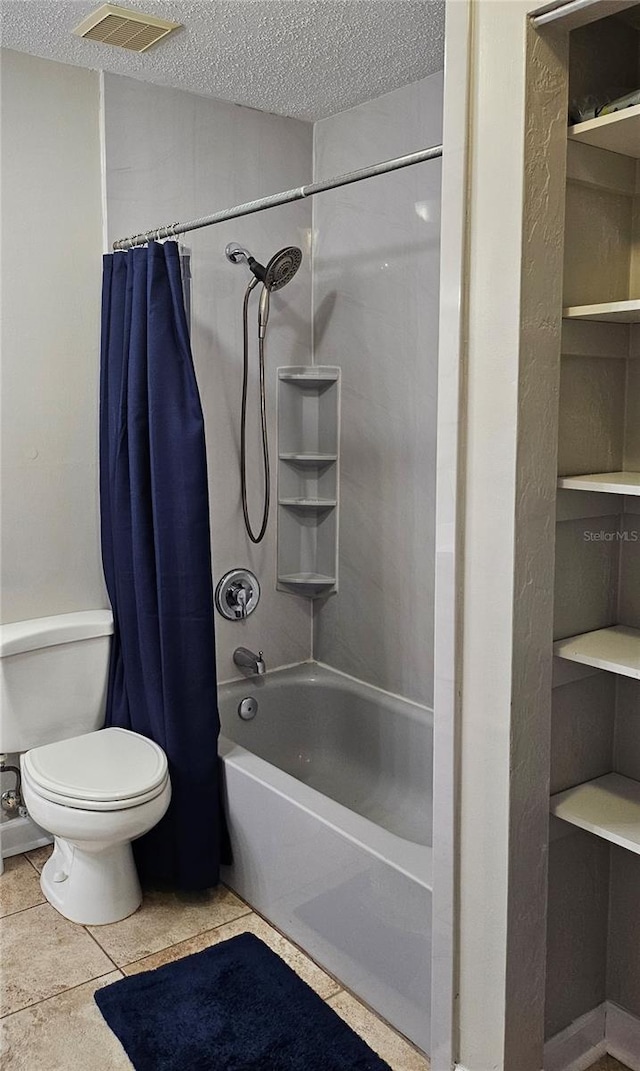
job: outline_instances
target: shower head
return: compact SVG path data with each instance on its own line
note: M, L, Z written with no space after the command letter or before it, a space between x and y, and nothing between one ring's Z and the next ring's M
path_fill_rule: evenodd
M247 250L235 243L229 243L226 248L225 252L228 259L233 263L239 263L244 260L256 278L261 281L267 290L276 291L282 288L294 277L302 261L302 251L296 247L286 247L276 253L268 262L266 267L257 261Z
M239 263L244 260L257 280L263 283L263 289L260 300L259 311L259 338L264 340L269 314L270 292L279 290L289 283L296 273L302 261L302 251L297 247L286 247L278 251L268 262L266 267L258 262L247 250L235 243L231 243L226 246L225 253L228 259L233 263Z
M295 275L302 261L302 254L300 249L292 246L284 248L276 253L269 261L266 267L263 282L266 288L271 291L276 291L288 284Z

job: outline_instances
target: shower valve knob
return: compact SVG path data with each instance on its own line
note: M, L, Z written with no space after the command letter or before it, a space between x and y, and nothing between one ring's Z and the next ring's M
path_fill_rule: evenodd
M215 604L218 611L228 620L242 620L251 614L258 604L260 593L260 585L254 574L247 569L234 569L224 575L218 583L215 593Z

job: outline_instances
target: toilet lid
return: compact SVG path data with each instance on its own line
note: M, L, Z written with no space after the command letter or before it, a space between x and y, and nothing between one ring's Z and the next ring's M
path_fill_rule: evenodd
M35 748L24 755L23 762L27 774L35 786L64 799L108 804L119 801L132 803L142 796L148 797L167 780L167 760L163 749L147 738L125 729L111 727L84 735Z

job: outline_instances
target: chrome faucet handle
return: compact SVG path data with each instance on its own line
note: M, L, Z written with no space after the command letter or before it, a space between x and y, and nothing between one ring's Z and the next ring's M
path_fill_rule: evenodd
M247 617L247 591L240 583L235 593L236 609L237 618L244 619Z

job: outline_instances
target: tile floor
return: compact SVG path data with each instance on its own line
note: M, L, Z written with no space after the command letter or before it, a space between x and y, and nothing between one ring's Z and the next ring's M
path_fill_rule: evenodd
M97 927L83 927L64 920L45 900L40 891L39 873L51 849L44 848L5 860L5 873L0 879L0 942L2 961L0 1065L4 1071L129 1071L132 1066L115 1037L105 1024L93 1000L94 991L126 975L154 968L249 930L276 951L395 1071L428 1071L428 1061L414 1048L224 886L206 895L185 897L167 893L148 893L140 910L120 923ZM615 1071L607 1067L597 1065L599 1071Z

